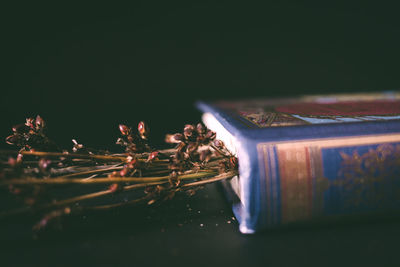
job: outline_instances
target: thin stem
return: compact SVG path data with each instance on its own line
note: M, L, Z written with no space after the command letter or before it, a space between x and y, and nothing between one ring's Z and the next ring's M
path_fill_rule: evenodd
M149 171L144 170L143 173L147 175L153 175L166 174L172 172L169 170L161 170L163 169L155 171L151 170L147 170Z
M69 204L90 199L92 199L107 195L114 193L114 191L110 190L103 190L105 191L100 191L66 199L54 202L44 205L33 208L27 207L10 211L0 213L0 218L12 215L15 215L35 210L39 210L46 209L54 207L65 206ZM193 187L231 178L238 175L237 171L232 171L227 173L221 174L209 179L199 181L185 184L181 185L181 188ZM144 197L126 202L112 204L100 206L89 207L85 207L85 209L93 209L97 210L110 208L124 205L137 203L144 200L149 198L146 196ZM122 191L127 191L143 187L163 184L169 181L158 181L154 182L142 183L125 186L122 189ZM178 177L181 179L187 179L195 177L198 173L185 175ZM209 172L207 176L202 175L202 177L197 176L197 178L204 178L211 177ZM215 173L212 175L211 176L215 176ZM85 180L88 181L93 181L91 180Z
M25 155L29 155L45 157L70 157L75 158L86 159L109 160L122 161L126 161L126 157L118 156L106 155L86 154L67 153L55 152L32 151L22 151L21 154Z
M35 211L54 207L65 206L69 204L90 199L92 199L107 195L112 194L115 192L111 190L103 190L105 191L101 191L78 196L54 202L39 206L35 207L25 207L18 209L13 210L0 213L0 218L7 217L5 216L15 215L31 211ZM130 190L148 186L161 184L158 182L154 183L145 183L126 186L125 186L120 190L124 191L128 191Z
M183 186L181 187L190 187L202 185L210 183L214 183L214 182L222 180L229 179L233 177L238 175L238 172L234 171L232 171L230 172L218 175L213 178L208 179L194 182L181 185Z
M127 158L126 156L108 155L87 154L69 153L54 152L34 151L21 151L20 153L24 155L38 156L43 157L65 157L77 159L93 159L107 161L119 161L126 162ZM158 159L151 163L167 163L170 161L167 159ZM146 160L144 159L138 159L139 161L146 162Z
M91 199L114 193L114 191L110 190L103 190L105 191L94 192L96 193L91 193L75 197L70 198L55 202L47 204L48 205L43 205L42 208L48 208L56 206L62 206L80 201ZM138 188L154 185L161 184L159 183L145 183L141 184L138 184L126 186L122 187L121 191L127 191Z
M122 166L115 166L117 167L106 168L94 170L85 171L74 173L72 173L67 175L61 176L64 177L69 177L82 176L87 175L100 173L107 172L111 171L120 170L124 167Z
M118 177L86 179L72 179L68 177L63 176L55 178L42 179L34 178L17 178L7 179L0 182L0 186L3 185L36 185L40 184L45 185L70 184L109 184L113 183L126 182L143 183L164 181L170 179L169 174L168 176L152 177ZM195 173L184 174L177 177L182 180L189 179L196 179L205 178L219 174L216 170L209 169L207 170L200 170Z

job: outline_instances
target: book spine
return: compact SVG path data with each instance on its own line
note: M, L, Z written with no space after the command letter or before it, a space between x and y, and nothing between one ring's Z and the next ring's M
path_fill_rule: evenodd
M370 135L274 142L263 142L257 144L260 194L259 207L261 220L257 228L270 227L278 225L302 221L307 221L316 218L339 215L366 213L377 211L390 211L400 209L400 134L395 132L390 134Z

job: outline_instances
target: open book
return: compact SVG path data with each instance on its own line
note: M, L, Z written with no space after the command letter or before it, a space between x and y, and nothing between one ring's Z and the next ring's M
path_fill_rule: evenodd
M207 127L216 132L219 139L239 158L239 176L225 183L229 198L232 202L233 210L240 224L240 231L244 233L252 233L259 230L284 224L349 215L370 214L376 212L391 212L400 209L400 93L396 92L380 93L307 96L288 99L260 99L209 103L199 102L197 107L204 112L203 120Z

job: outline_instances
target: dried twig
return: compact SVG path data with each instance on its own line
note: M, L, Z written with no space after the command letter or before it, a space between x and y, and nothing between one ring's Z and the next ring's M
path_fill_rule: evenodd
M73 213L80 213L86 210L103 210L147 201L148 204L172 198L176 193L186 191L192 193L196 189L204 185L237 176L237 159L229 152L221 141L215 140L215 133L209 130L202 124L184 126L184 132L166 136L166 143L177 144L174 149L157 150L148 145L149 127L141 121L138 125L138 131L134 132L131 128L125 125L118 125L122 136L116 142L125 148L125 153L113 154L106 152L94 152L85 148L74 139L72 152L61 151L45 134L45 123L41 117L37 115L36 119L28 118L24 124L13 127L13 134L6 138L6 142L17 146L20 151L0 151L2 158L8 158L8 162L3 161L0 173L0 187L8 187L9 191L23 201L22 207L0 213L0 218L23 213L41 213L45 217L33 228L37 230L43 229L51 221L62 216ZM95 199L132 190L138 191L136 195L132 195L133 199L114 203L98 204L94 203L86 204L87 200ZM71 196L75 191L74 187L84 185L86 189L94 187L92 192ZM107 189L99 189L99 185L107 185ZM50 188L58 187L55 194ZM68 194L60 194L60 190ZM70 195L63 199L62 195ZM79 206L73 205L79 202ZM145 188L144 192L139 190Z

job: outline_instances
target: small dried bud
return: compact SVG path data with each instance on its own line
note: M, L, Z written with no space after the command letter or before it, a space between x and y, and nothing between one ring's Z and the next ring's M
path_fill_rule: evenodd
M138 130L139 134L142 139L147 139L149 133L149 129L147 125L148 124L146 124L142 121L140 122L139 122L138 126Z
M124 167L126 168L124 168L119 172L119 176L124 177L128 174L129 171L128 168Z
M20 133L20 134L24 133L28 133L30 129L29 127L24 124L19 124L13 127L12 128L13 132L16 133Z
M39 168L42 172L46 172L50 166L51 162L50 160L43 158L41 160L40 158L38 165L39 163Z
M194 126L189 124L187 124L186 126L185 124L184 130L184 134L186 138L191 137L193 134L194 130Z
M198 123L196 127L198 133L200 134L204 134L206 130L206 128L202 123Z
M119 125L119 129L122 135L127 136L125 135L129 135L130 131L130 128L125 125L121 124Z
M76 152L84 147L83 146L83 145L78 143L75 139L72 139L73 145L74 143L72 150L74 151L72 152Z
M119 188L119 187L117 183L113 183L115 184L111 184L109 187L109 190L113 193L115 193Z
M150 161L156 158L157 157L159 152L157 151L153 151L155 152L151 152L148 157L147 161Z
M211 140L211 141L215 139L216 135L216 133L210 130L206 133L206 134L205 138Z
M213 143L215 147L222 149L224 147L224 143L220 140L217 139L216 141L215 139Z
M127 146L128 145L126 141L125 142L122 138L118 138L116 142L117 145Z
M150 205L154 204L156 201L155 199L151 199L150 202L149 200L147 204Z
M165 142L170 143L180 143L184 140L184 136L182 134L178 133L174 134L167 134L165 140Z
M198 144L193 142L191 143L189 143L186 148L186 152L190 154L197 150L198 146Z
M45 124L43 119L38 115L37 116L35 120L35 125L37 130L44 128Z
M71 208L69 207L65 207L64 210L64 214L70 214L71 212Z
M26 118L26 122L25 125L32 129L36 128L34 126L34 119L32 118Z
M17 160L16 158L17 163L21 163L23 159L23 154L19 153L17 156Z

